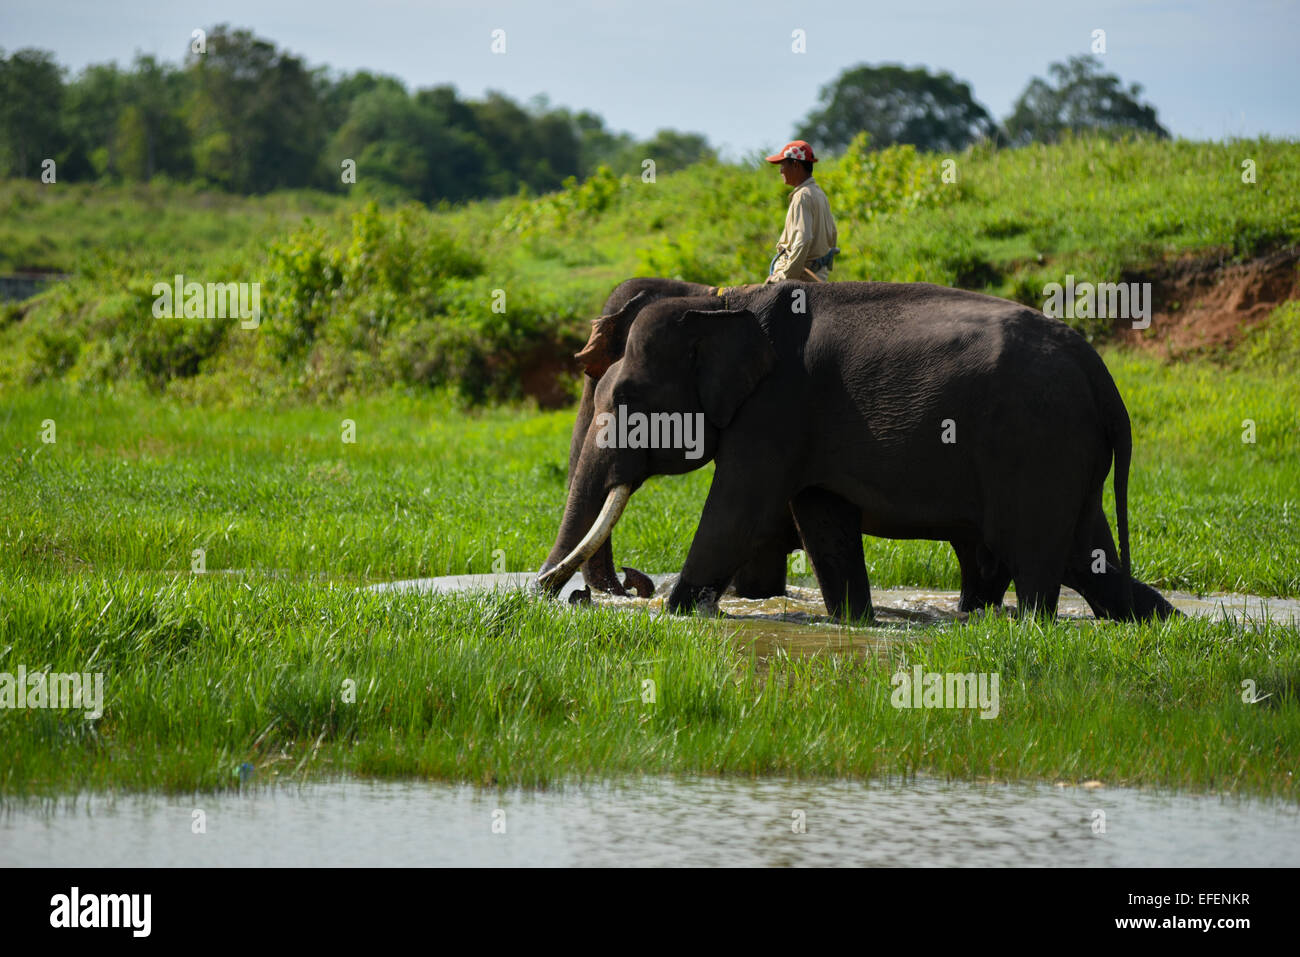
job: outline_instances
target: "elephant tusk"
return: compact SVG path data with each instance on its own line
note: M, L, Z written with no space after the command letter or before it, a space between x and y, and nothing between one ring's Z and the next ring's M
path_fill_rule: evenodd
M591 529L579 543L558 565L538 577L537 583L541 588L553 594L559 592L581 566L595 553L608 537L622 514L630 497L631 491L629 485L620 485L610 490L601 511Z

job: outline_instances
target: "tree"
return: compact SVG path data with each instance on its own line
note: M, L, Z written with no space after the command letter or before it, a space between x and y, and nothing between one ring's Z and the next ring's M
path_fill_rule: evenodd
M1054 142L1066 131L1099 133L1113 136L1137 131L1152 133L1159 138L1169 138L1169 132L1158 123L1155 107L1137 101L1143 87L1135 83L1125 90L1118 75L1102 73L1101 62L1096 57L1079 55L1070 58L1068 63L1052 63L1047 70L1056 83L1055 88L1039 77L1034 77L1014 105L1012 114L1004 121L1007 133L1013 143L1022 145L1031 141Z
M244 30L233 31L223 24L208 32L206 53L189 55L188 71L194 90L187 114L193 135L196 172L234 191L255 193L277 188L309 185L317 175L319 158L325 141L318 83L301 60Z
M997 126L987 110L974 99L969 85L946 72L932 74L923 68L907 69L899 65L870 66L865 64L847 70L820 91L819 105L803 122L795 136L813 143L815 151L837 152L845 149L858 132L868 131L872 145L881 148L896 144L911 144L920 149L946 152L960 150L979 138L997 136Z
M331 141L329 152L334 170L345 157L357 161L359 182L365 184L381 183L400 194L430 203L443 199L458 200L482 194L481 167L489 157L479 141L467 133L449 128L435 102L428 97L410 97L403 88L379 84L353 99L348 116Z
M633 146L635 142L633 137L624 131L616 133L607 129L601 117L589 111L583 111L574 116L574 122L580 141L580 167L579 176L584 179L602 165L616 166L616 157L625 149Z
M62 129L63 72L49 52L23 48L6 59L0 49L0 172L22 177L38 175L41 161L46 158L62 159L67 145Z
M113 142L116 133L123 94L124 75L114 63L87 66L78 77L65 88L64 125L70 148L66 165L60 165L60 179L65 175L68 180L84 180L108 175L114 167Z
M145 182L161 171L181 179L192 175L192 157L189 132L180 113L184 92L185 77L172 66L158 63L152 56L138 54L132 72L124 75L122 86L124 107L120 113L113 142L117 170L128 179Z
M348 118L353 103L360 96L376 89L383 89L406 95L406 87L400 79L392 76L371 73L364 70L342 75L332 80L325 68L313 71L318 83L318 98L321 103L323 121L330 130L338 130Z
M640 175L644 158L654 160L657 172L669 172L683 169L696 162L716 160L716 155L704 135L697 133L686 133L671 129L659 129L651 139L634 145L622 151L619 163L615 168L617 172Z

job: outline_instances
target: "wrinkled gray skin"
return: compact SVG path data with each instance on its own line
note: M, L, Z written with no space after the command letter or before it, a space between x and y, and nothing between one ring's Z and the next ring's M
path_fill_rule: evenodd
M568 474L570 484L594 414L595 390L604 366L622 357L628 333L645 306L668 297L710 295L715 287L676 280L646 277L628 280L620 284L607 299L597 325L606 324L605 337L597 349L583 349L583 353L605 352L602 357L587 355L583 391L571 439ZM732 583L741 598L766 598L784 594L787 585L787 554L803 546L792 516L755 546L752 555L737 571ZM1012 576L992 562L990 555L979 550L977 542L952 541L961 572L960 612L1001 604ZM644 574L624 566L628 581L620 584L612 558L612 534L582 568L587 586L622 596L634 588L641 597L650 597L654 588ZM553 551L540 571L546 572L561 560L564 553Z
M590 420L572 471L565 513L547 568L555 566L587 532L611 489L625 485L634 492L649 476L686 472L714 459L716 471L694 540L667 607L681 613L716 597L755 555L779 540L792 513L831 614L854 619L872 614L860 534L951 541L994 586L1003 574L1014 580L1023 611L1054 615L1062 583L1079 590L1098 616L1132 621L1175 614L1165 598L1128 574L1127 482L1132 438L1127 412L1105 365L1082 337L1063 323L1006 300L928 284L842 283L786 283L719 297L666 298L645 305L627 335L624 352L595 383ZM593 416L623 406L630 411L704 413L704 457L688 460L683 449L600 448ZM1119 553L1102 508L1102 490L1114 457ZM552 575L544 586L556 591L564 584Z

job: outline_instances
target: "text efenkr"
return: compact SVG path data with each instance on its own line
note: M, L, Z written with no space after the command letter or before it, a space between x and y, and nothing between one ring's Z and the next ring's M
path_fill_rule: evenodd
M151 290L154 296L153 315L158 318L239 318L244 329L256 328L260 322L260 282L201 283L194 281L186 282L182 274L176 274L173 283L161 282L155 283Z
M704 413L628 412L624 405L620 405L616 413L606 412L598 414L595 420L599 430L596 439L599 448L650 449L685 449L686 459L699 459L703 456L704 426Z
M49 900L52 907L50 925L55 928L131 928L134 937L148 937L151 931L151 894L81 894L78 887L72 886L70 894L56 894Z

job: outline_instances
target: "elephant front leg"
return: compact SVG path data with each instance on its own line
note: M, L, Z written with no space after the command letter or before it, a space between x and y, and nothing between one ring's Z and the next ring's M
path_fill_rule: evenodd
M761 599L784 595L787 582L787 555L801 546L798 533L788 509L777 531L759 542L750 558L737 571L732 582L738 596L751 599Z
M752 476L725 470L720 466L717 470L694 538L681 574L668 599L667 609L675 613L688 613L701 603L716 601L744 564L748 570L763 572L764 586L771 586L776 578L773 554L765 547L769 538L759 530L779 528L781 522L789 523L788 507L782 493L771 493L771 484L748 481ZM781 590L784 590L785 557L780 555ZM756 556L755 549L761 545L763 550Z
M799 493L790 503L806 552L813 564L828 613L837 618L850 620L871 619L873 615L869 584L863 553L861 532L862 516L859 507L840 496L822 489L810 488Z
M968 613L987 607L1001 607L1011 576L988 550L976 540L955 540L951 542L959 564L961 576L961 588L958 611Z

